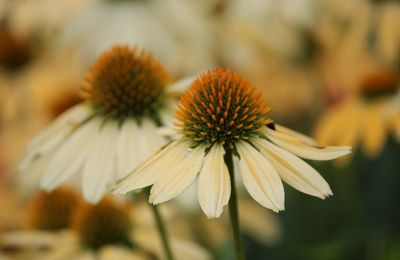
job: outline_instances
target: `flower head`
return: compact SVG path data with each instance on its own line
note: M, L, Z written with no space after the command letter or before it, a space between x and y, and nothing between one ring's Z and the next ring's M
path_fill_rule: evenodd
M200 206L209 218L220 216L230 197L230 178L224 155L229 151L235 155L234 160L246 189L255 200L265 207L278 211L284 209L284 194L281 179L304 193L323 198L332 194L329 185L314 169L298 157L317 160L330 160L350 153L350 147L319 147L313 139L274 123L267 115L269 109L265 101L242 76L229 70L217 69L201 74L181 98L176 113L178 137L152 156L117 185L115 192L121 194L153 184L149 201L155 204L164 202L177 196L197 179Z
M129 206L124 203L117 204L108 198L104 198L97 205L92 205L84 203L79 206L72 220L72 228L77 231L81 241L84 245L90 248L97 249L110 244L115 244L130 245L129 236L129 230L131 229L130 210Z
M394 70L384 69L376 70L366 74L362 81L360 85L360 92L361 96L367 99L380 98L378 97L394 95L400 86L399 83L400 82L398 74Z
M28 212L28 224L31 228L45 230L55 230L68 228L70 224L70 219L76 207L80 201L79 195L73 190L66 188L59 188L51 192L42 191L35 195L30 204Z
M82 189L85 200L94 203L99 202L104 195L113 185L116 180L123 177L133 169L155 150L165 144L165 139L157 133L157 128L172 121L173 110L175 105L173 91L185 85L187 81L172 85L169 74L155 58L138 47L116 46L103 54L93 66L89 72L82 90L86 101L71 108L58 117L53 123L29 144L27 151L27 155L20 168L24 172L43 172L40 185L47 191L51 191L61 184L72 179L75 174L82 174Z
M168 72L164 68L153 56L141 49L127 46L116 46L101 56L91 69L83 88L84 95L88 100L95 111L100 114L121 120L128 118L133 118L140 120L145 117L150 117L157 123L161 122L159 112L165 105L165 87L171 83L171 78Z
M179 132L194 143L196 146L202 144L210 147L215 143L232 145L236 142L242 140L247 140L258 133L262 127L273 121L266 116L270 109L261 95L255 93L255 88L245 79L238 73L233 73L228 70L219 69L206 74L194 81L191 87L182 97L178 108L176 112L177 124L180 129Z
M16 71L31 61L33 55L31 47L28 43L29 41L24 40L15 36L7 27L0 23L0 66L11 72Z

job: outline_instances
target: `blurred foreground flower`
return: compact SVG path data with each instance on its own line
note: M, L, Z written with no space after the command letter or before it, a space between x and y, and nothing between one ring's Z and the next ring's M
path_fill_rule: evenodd
M345 100L329 109L321 118L317 126L315 135L317 140L322 144L332 143L338 145L348 144L355 147L359 142L367 156L374 157L380 153L386 141L386 137L393 131L393 126L391 123L393 115L388 117L387 108L391 96L393 96L399 87L399 80L398 75L395 71L384 69L379 69L368 73L362 82L359 91Z
M144 226L139 222L135 222L136 217L140 219L141 209L131 207L123 201L117 201L107 197L95 206L85 203L71 190L63 188L49 193L41 192L33 200L29 209L29 216L30 230L7 232L0 238L0 246L3 250L3 254L7 255L7 248L13 248L11 255L15 254L38 259L142 259L161 259L165 257L154 226ZM172 239L172 244L178 259L209 259L208 253L202 248L193 243L178 239Z
M123 177L152 152L166 141L156 133L157 127L168 124L171 120L174 103L173 89L181 84L170 86L171 78L167 71L149 54L138 48L133 48L126 46L117 46L103 54L91 69L82 90L86 102L77 105L65 112L29 144L26 157L20 166L20 170L28 174L35 171L43 172L40 186L49 192L76 174L82 174L82 188L85 199L92 203L98 202L117 179Z
M320 147L310 138L274 123L266 116L270 109L261 95L256 93L252 85L239 74L227 70L217 69L203 74L197 79L181 98L176 114L178 133L178 137L146 161L118 184L115 193L123 194L153 184L149 201L154 204L165 202L177 196L198 178L198 198L202 209L209 218L219 217L231 196L232 168L232 154L246 189L254 199L262 205L275 211L284 210L284 193L281 179L300 191L317 197L324 198L332 194L330 187L322 177L313 168L296 156L317 160L330 160L350 153L350 147Z

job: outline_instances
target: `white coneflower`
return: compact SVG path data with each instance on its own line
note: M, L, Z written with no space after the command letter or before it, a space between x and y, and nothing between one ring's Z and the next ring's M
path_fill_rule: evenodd
M31 226L36 230L31 229L6 232L0 238L0 259L3 255L7 259L104 259L166 259L155 229L155 223L146 224L139 221L147 216L144 207L133 207L125 201L118 201L106 196L96 205L84 203L72 190L58 189L51 193L41 192L34 200L29 212L33 217L34 221ZM202 247L188 240L180 239L176 237L171 240L172 247L176 253L176 260L192 259L197 260L205 260L210 259L208 252ZM2 249L13 248L10 252Z
M310 138L274 123L268 116L269 108L261 95L255 92L254 87L238 73L234 73L229 70L217 69L201 75L183 95L176 111L178 137L152 156L117 185L115 193L123 194L152 184L150 203L157 204L172 199L183 191L198 177L198 197L201 208L209 218L219 217L231 196L232 168L232 155L245 187L251 196L260 204L275 211L284 210L284 193L282 180L302 192L322 198L333 194L328 184L315 169L299 158L318 160L330 160L350 153L351 147L320 147Z
M106 52L101 56L91 69L83 87L83 95L86 101L73 107L60 116L46 129L30 143L27 149L27 155L20 168L27 174L34 171L43 171L41 182L41 187L47 191L51 191L66 181L70 180L72 176L78 174L82 175L82 187L84 198L91 203L95 203L99 201L116 180L123 177L146 158L153 151L164 144L164 140L156 131L157 127L168 123L168 115L172 116L174 105L172 92L175 88L171 85L171 77L155 58L141 49L127 46L117 46Z

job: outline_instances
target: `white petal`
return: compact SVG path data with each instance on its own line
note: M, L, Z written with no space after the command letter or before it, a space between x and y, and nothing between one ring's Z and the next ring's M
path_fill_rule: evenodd
M19 231L14 231L6 232L1 236L0 240L0 244L3 246L13 247L33 248L53 247L56 241L55 240L56 236L55 233L45 231L31 230L23 230Z
M332 194L329 184L323 179L317 171L301 159L287 151L273 144L268 141L258 138L254 139L254 143L260 148L262 153L269 158L283 180L290 185L298 190L307 194L322 198L322 199Z
M56 119L36 137L31 141L27 148L28 153L34 152L39 146L43 145L43 142L48 142L48 139L53 139L55 134L56 136L66 128L69 128L75 124L79 124L81 123L92 115L92 110L85 104L80 104L71 108L66 111Z
M178 81L175 82L167 87L167 91L169 92L173 92L182 93L189 87L196 78L198 76L190 76L192 77L187 77Z
M104 195L114 180L115 175L117 170L115 156L116 158L116 149L115 144L118 139L118 125L113 122L106 122L103 126L94 145L89 150L89 154L83 169L82 183L83 193L85 200L91 203L97 203Z
M175 197L178 195L191 185L199 172L204 159L204 147L198 147L192 151L185 156L182 160L174 164L170 164L170 167L164 168L164 175L151 189L149 201L154 204L162 203Z
M75 131L55 153L53 158L43 175L41 181L41 187L47 191L51 191L64 182L72 175L82 168L84 162L88 155L89 150L93 145L98 133L101 121L100 119L93 119Z
M245 142L237 143L237 148L241 157L239 164L241 175L244 185L251 196L262 205L275 211L279 211L284 209L284 192L281 180L277 172L268 160L261 155L262 154L249 144Z
M298 132L283 126L278 124L275 124L275 128L277 132L291 136L299 140L300 141L310 145L317 145L317 144L316 140L310 137Z
M152 188L149 200L151 203L156 204L164 202L170 200L178 195L191 185L199 172L201 168L204 159L204 155L205 147L199 146L189 153L182 158L175 164L171 164L163 170L163 177L158 181L155 184Z
M29 163L29 166L23 171L20 170L17 174L17 183L20 190L24 195L30 195L38 190L42 176L44 171L51 161L53 157L52 154L52 150L47 154L39 157L33 161Z
M229 172L224 160L224 149L222 145L214 145L205 158L204 163L199 176L198 183L198 197L201 208L208 218L217 218L222 214L223 208L228 202L230 197L231 188Z
M161 178L165 173L164 171L167 166L176 166L178 158L185 155L189 149L189 144L185 142L179 141L172 141L152 156L126 177L117 184L115 189L113 192L117 194L125 194L133 190L142 188L153 184Z
M117 160L118 174L118 178L123 178L139 164L141 150L139 149L138 140L139 131L136 122L128 119L124 121L121 127L117 145Z
M311 146L302 142L298 142L291 140L279 133L271 129L267 129L267 137L276 144L285 149L303 158L317 160L331 160L345 155L351 153L351 146L333 146L321 147Z
M140 158L139 163L143 163L146 159L153 154L163 146L166 142L164 138L161 135L157 134L157 128L154 123L147 120L142 121L142 126L140 126L140 131L142 136L139 140Z

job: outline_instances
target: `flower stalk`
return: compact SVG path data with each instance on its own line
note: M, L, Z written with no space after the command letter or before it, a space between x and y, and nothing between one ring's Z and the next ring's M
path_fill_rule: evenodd
M171 248L170 243L165 225L159 210L158 205L150 204L157 227L161 240L165 254L167 260L174 260L174 259ZM149 191L145 192L148 193Z
M243 246L242 239L240 232L239 217L238 207L238 203L236 191L235 178L233 163L232 152L230 148L226 148L225 161L229 172L231 187L231 194L229 202L229 212L230 216L234 242L235 250L235 255L237 260L245 260L245 255Z

